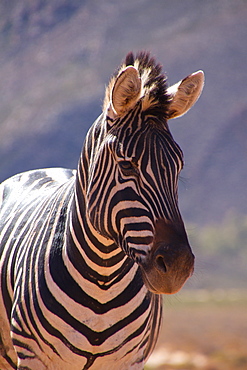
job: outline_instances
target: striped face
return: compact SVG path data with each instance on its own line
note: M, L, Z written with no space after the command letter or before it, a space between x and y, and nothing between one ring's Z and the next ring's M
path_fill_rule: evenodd
M181 220L177 204L177 179L183 163L181 150L174 141L167 127L143 115L139 105L137 109L127 114L124 120L117 120L107 133L99 148L90 182L90 188L88 192L90 196L90 217L93 224L102 234L111 238L121 245L126 253L138 260L148 254L153 236L154 224L157 219L164 218L168 220ZM135 224L136 231L130 225Z
M134 58L133 54L128 55L125 62L112 79L107 89L104 104L104 112L92 128L87 138L84 152L87 159L88 177L86 181L87 187L87 206L88 216L93 226L99 233L112 240L132 259L140 266L145 284L150 291L157 293L173 293L178 291L193 271L194 259L178 207L177 191L178 177L183 165L182 152L173 139L167 125L167 120L185 114L199 97L203 86L203 72L194 73L172 87L167 87L165 76L161 74L161 68L145 53Z
M153 292L173 292L174 288L164 284L164 274L167 282L168 270L168 260L179 259L182 245L185 245L185 260L190 259L186 273L186 278L190 275L193 261L177 202L177 191L178 175L183 166L182 152L173 139L166 124L159 121L153 117L143 114L140 104L123 118L115 120L114 125L108 127L107 133L99 146L90 171L90 185L88 189L88 208L90 220L95 228L103 235L115 241L129 257L133 259L141 266L146 284ZM166 233L161 237L165 228L170 239L166 241ZM172 234L180 241L172 241ZM175 290L181 288L176 282ZM156 267L151 266L157 259ZM184 283L184 274L181 282Z

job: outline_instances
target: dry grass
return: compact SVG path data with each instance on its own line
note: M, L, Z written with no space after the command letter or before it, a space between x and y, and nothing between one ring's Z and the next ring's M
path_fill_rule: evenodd
M185 370L247 370L247 296L246 292L240 292L238 297L231 292L224 294L205 295L204 297L197 292L195 295L200 298L193 301L182 297L177 301L173 299L165 303L164 312L164 320L160 337L155 350L145 369L149 370L172 370L176 369Z

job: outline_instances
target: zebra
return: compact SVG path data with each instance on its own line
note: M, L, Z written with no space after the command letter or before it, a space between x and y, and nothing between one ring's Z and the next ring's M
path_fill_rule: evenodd
M0 368L8 370L46 369L53 370L142 369L156 343L162 319L162 294L172 294L178 291L192 274L194 267L194 258L178 206L178 176L183 166L183 153L174 140L167 124L167 120L185 114L200 96L204 82L204 75L202 71L195 72L174 85L169 87L161 66L148 52L139 52L135 55L131 52L110 80L106 89L102 112L87 133L76 170L54 168L28 171L11 177L1 184L0 237L0 343L1 349Z

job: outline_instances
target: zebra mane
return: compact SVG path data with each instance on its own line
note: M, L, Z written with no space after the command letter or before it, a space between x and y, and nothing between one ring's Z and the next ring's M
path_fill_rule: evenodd
M124 69L128 66L134 66L138 70L142 83L142 107L144 112L163 118L167 118L168 106L170 102L170 96L167 92L168 85L167 82L167 78L165 74L162 74L162 66L156 62L154 58L150 56L150 52L139 52L136 56L131 52L127 54L124 62L116 72L111 79L106 89L104 104L104 110L108 107L110 100L111 92L114 85L118 77Z

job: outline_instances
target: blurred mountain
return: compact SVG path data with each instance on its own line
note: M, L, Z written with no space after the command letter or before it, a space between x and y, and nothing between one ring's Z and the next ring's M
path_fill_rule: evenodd
M247 130L246 67L247 3L243 0L186 0L182 1L154 0L127 0L123 1L103 0L49 0L9 0L0 4L0 181L18 172L35 168L57 166L76 168L86 131L100 113L105 87L112 73L121 62L128 51L149 50L164 66L170 85L199 69L203 69L206 77L206 84L201 98L186 116L170 122L172 133L184 152L186 165L180 183L180 207L186 220L202 224L221 220L228 212L247 213L246 191L247 175Z

